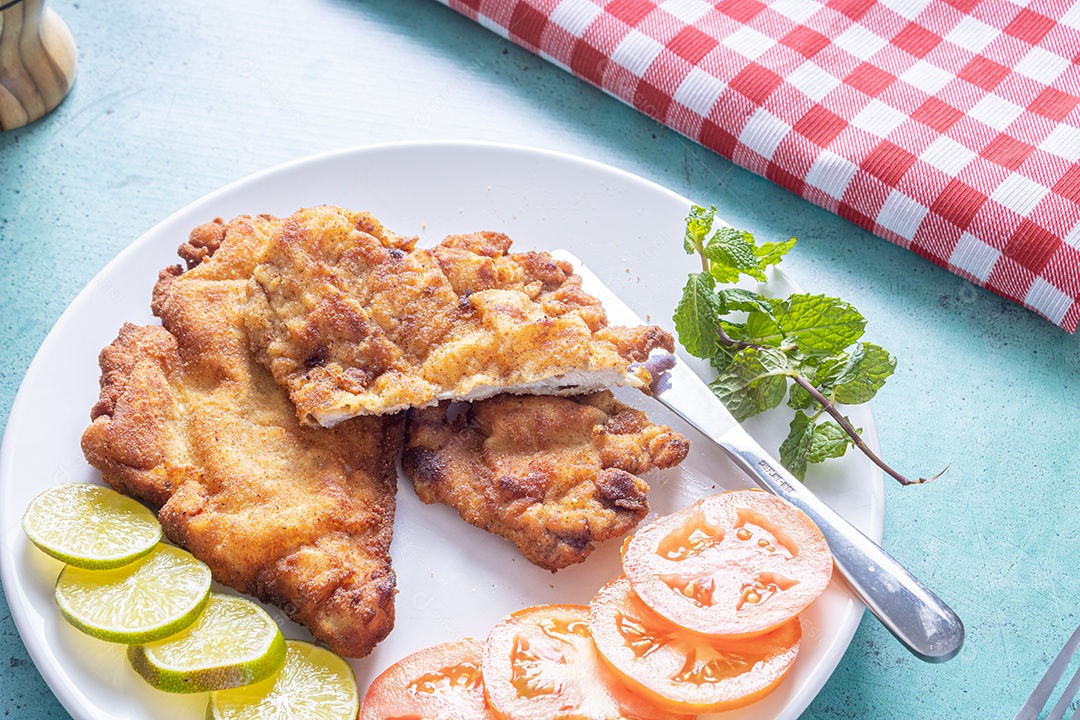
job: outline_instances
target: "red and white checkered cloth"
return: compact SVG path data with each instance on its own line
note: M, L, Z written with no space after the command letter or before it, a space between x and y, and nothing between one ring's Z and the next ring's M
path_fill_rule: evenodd
M1069 0L439 0L739 164L877 234L1034 311L1073 333L1080 319L1080 9Z

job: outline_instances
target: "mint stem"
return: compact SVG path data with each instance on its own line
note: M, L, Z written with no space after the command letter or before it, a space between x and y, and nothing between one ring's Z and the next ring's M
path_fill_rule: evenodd
M873 452L861 437L857 431L830 401L807 380L798 373L792 373L791 378L809 393L851 438L856 447L860 449L873 463L904 486L925 483L934 478L920 478L916 480L909 479L892 468Z
M831 401L827 398L802 375L792 370L788 374L793 380L809 393L838 424L852 440L855 446L875 464L891 477L897 480L901 485L905 486L925 483L940 477L945 471L931 477L912 480L893 469L870 449L857 431L840 412ZM717 331L720 342L726 346L741 349L749 348L762 349L761 345L732 339L725 333L722 327L718 327Z

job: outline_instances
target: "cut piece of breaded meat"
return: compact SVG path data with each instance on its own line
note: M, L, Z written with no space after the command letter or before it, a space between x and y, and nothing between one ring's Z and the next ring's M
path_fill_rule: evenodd
M511 240L503 234L488 232L450 236L432 250L419 249L373 222L358 222L356 214L335 207L305 209L284 220L281 230L271 238L263 261L255 268L247 321L256 352L295 403L302 422L331 426L345 418L431 405L442 399L475 400L506 392L525 394L575 394L617 385L646 386L651 378L632 351L673 350L671 335L656 327L610 328L600 302L584 292L570 265L538 252L509 253Z
M198 227L181 252L191 269L172 268L163 272L152 305L165 327L125 325L116 340L101 353L101 395L82 439L83 453L111 486L157 508L166 536L208 564L216 581L278 606L339 654L352 657L364 656L393 629L395 581L389 554L395 505L396 478L395 459L403 438L404 416L359 417L328 429L301 426L289 398L252 354L242 314L251 272L280 220L259 216Z
M448 403L409 412L403 466L422 502L449 504L469 523L511 540L532 564L554 571L586 559L598 543L626 534L648 514L647 483L637 476L650 470L675 466L686 457L690 442L669 427L652 424L643 412L618 403L608 390L588 395L567 397L501 395L470 404Z

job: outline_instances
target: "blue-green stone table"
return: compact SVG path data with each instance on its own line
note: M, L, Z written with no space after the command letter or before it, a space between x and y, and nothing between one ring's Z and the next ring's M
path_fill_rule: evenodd
M927 665L909 655L867 614L838 669L803 717L813 720L1012 717L1080 616L1080 338L840 219L694 144L431 0L314 0L208 3L56 2L51 5L67 22L81 51L78 79L67 101L43 120L0 136L0 423L5 422L21 378L40 343L66 305L106 262L156 222L205 193L253 172L310 154L366 144L421 139L495 140L568 152L615 165L719 208L722 217L767 239L801 238L785 267L804 288L843 296L869 317L868 338L891 349L900 368L873 402L883 453L889 462L912 475L949 471L926 487L886 486L885 546L958 611L968 628L967 646L947 665ZM5 604L0 600L0 716L32 720L67 717L30 661Z

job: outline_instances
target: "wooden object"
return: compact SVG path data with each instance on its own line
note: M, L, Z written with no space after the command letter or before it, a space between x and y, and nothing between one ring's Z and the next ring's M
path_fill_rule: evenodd
M56 13L45 7L45 0L0 0L0 81L0 130L10 130L28 124L50 112L61 102L71 88L75 76L77 55L74 41L67 27Z

